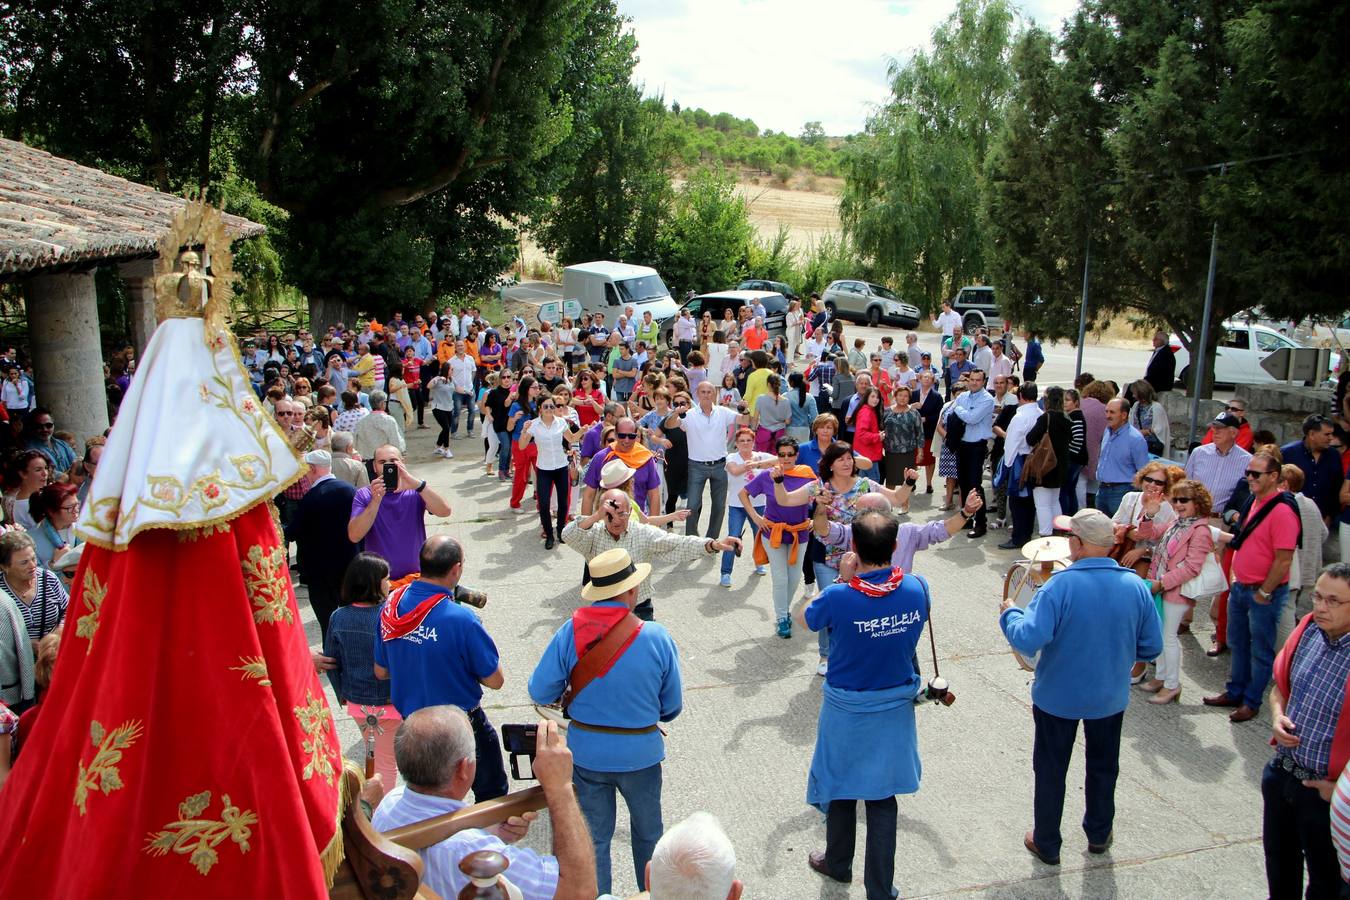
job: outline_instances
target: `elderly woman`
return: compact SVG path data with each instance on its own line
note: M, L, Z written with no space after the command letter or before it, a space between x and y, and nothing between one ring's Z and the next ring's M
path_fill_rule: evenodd
M46 486L35 494L29 504L36 523L28 532L33 541L39 565L48 567L66 551L80 543L73 531L73 525L78 517L80 506L77 496L78 488L72 484L61 483Z
M1177 699L1181 691L1179 680L1181 651L1178 630L1184 614L1194 606L1195 599L1182 596L1181 589L1184 584L1199 575L1207 557L1215 550L1208 520L1212 505L1211 495L1200 481L1183 479L1172 484L1169 501L1177 516L1168 524L1159 524L1158 518L1142 521L1135 529L1141 538L1153 541L1155 547L1149 571L1149 585L1154 595L1161 595L1163 611L1163 654L1157 661L1156 678L1141 685L1143 690L1157 693L1149 702L1161 705Z
M1133 569L1151 558L1156 542L1157 528L1169 525L1176 517L1176 513L1166 498L1172 486L1184 477L1184 469L1160 460L1154 460L1145 465L1135 476L1133 483L1139 490L1125 494L1113 518L1115 523L1120 564ZM1144 522L1151 522L1154 527L1146 534L1140 532L1138 526ZM1124 546L1127 541L1133 546Z
M0 535L0 592L17 606L33 645L64 620L69 598L66 590L56 575L39 564L33 539L25 532L11 531Z

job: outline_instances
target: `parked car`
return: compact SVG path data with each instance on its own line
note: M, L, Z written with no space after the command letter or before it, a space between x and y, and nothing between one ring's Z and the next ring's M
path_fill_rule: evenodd
M973 334L976 328L989 327L991 335L1001 333L1003 321L996 304L995 290L992 286L973 285L961 288L951 300L953 310L962 316L963 328L967 334Z
M781 294L789 300L799 299L799 295L795 292L791 286L784 282L758 279L746 279L736 286L736 290L746 290L767 291Z
M917 328L920 315L916 306L902 302L893 292L881 285L858 280L836 280L830 284L822 294L822 301L833 316L840 319L864 322L873 326L881 324L907 329Z
M1282 348L1296 349L1305 346L1265 325L1230 320L1225 322L1219 335L1215 361L1214 382L1228 384L1251 384L1270 383L1276 381L1275 377L1261 367L1260 362L1271 353ZM1171 334L1169 342L1175 356L1178 381L1184 385L1189 377L1189 354L1177 336Z
M699 295L685 301L680 308L689 310L691 318L697 323L701 322L703 312L710 312L715 322L722 322L725 309L731 309L734 316L738 317L742 306L753 306L758 299L766 309L765 325L771 339L785 334L785 317L789 300L781 293L767 291L736 289ZM678 314L661 325L665 344L672 349L678 349L674 337L674 321Z
M1320 322L1312 325L1310 338L1307 342L1309 346L1331 348L1339 350L1345 347L1350 347L1350 316L1335 319L1324 323Z

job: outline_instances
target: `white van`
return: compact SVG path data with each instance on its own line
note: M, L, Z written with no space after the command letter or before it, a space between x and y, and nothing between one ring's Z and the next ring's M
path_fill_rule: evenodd
M611 326L626 306L632 305L639 323L643 312L650 311L655 322L661 322L676 315L678 308L668 289L655 269L648 267L608 261L596 261L569 266L563 269L563 301L578 301L583 313L605 312L606 323Z

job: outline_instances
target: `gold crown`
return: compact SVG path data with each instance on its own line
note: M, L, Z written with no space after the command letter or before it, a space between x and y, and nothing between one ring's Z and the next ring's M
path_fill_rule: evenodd
M161 322L169 318L203 317L207 341L226 331L233 279L231 245L219 210L200 200L189 200L173 218L170 229L159 242L159 255L155 263L156 317Z

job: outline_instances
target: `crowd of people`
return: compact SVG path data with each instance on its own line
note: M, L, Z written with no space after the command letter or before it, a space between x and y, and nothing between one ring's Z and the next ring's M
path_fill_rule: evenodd
M474 610L484 595L465 586L466 547L427 529L428 517L450 518L451 501L406 466L410 435L432 411L436 457L473 459L473 477L509 483L509 510L536 514L543 550L577 553L584 604L562 622L527 682L532 700L567 717L566 740L551 717L540 723L534 765L554 821L551 858L512 846L529 830L528 818L463 833L424 852L430 886L451 897L467 882L455 863L473 849L502 849L526 898L608 894L617 794L628 805L634 878L656 897L739 897L731 844L714 819L701 813L662 834L663 726L683 711L677 636L655 621L652 566L716 566L721 588L742 572L766 579L775 636L790 640L794 626L816 632L824 699L806 799L826 816L826 849L806 860L822 876L851 881L856 799L867 800L866 896L893 897L896 796L919 789L914 701L947 697L944 684L921 677L916 653L930 606L928 583L914 573L916 553L964 532L970 541L1001 533L1000 551L1016 551L1037 536L1068 535L1071 561L1023 609L1005 602L1000 623L1015 650L1040 656L1032 695L1036 733L1034 826L1023 843L1044 864L1058 864L1065 778L1079 721L1087 731L1087 849L1110 849L1122 719L1132 683L1155 704L1181 703L1181 641L1201 600L1216 622L1211 657L1230 656L1227 689L1202 701L1240 724L1256 717L1269 691L1277 750L1263 777L1266 866L1273 896L1290 896L1306 869L1310 891L1340 890L1331 801L1350 748L1343 703L1350 679L1350 565L1324 565L1323 552L1350 542L1350 421L1344 382L1332 417L1309 416L1301 440L1282 446L1249 425L1242 400L1230 401L1182 465L1169 460L1173 440L1161 394L1173 387L1158 340L1145 377L1124 386L1084 373L1069 387L1036 382L1044 358L1035 334L964 334L959 316L945 306L931 350L917 334L846 345L841 326L816 299L789 312L792 333L772 341L753 307L739 320L677 321L675 348L661 351L650 313L546 323L487 323L475 308L287 335L259 335L241 342L241 359L263 405L309 466L309 475L274 501L322 635L314 661L368 739L387 795L375 808L375 826L390 829L508 792L502 747L481 698L505 683L497 645ZM55 654L80 541L72 529L104 442L96 436L78 452L38 401L13 349L0 358L8 449L0 549L0 725L18 739L42 689L40 660ZM134 373L135 357L119 353L108 368L111 407ZM943 518L909 522L914 492L942 495ZM859 761L854 747L879 741L898 750Z

